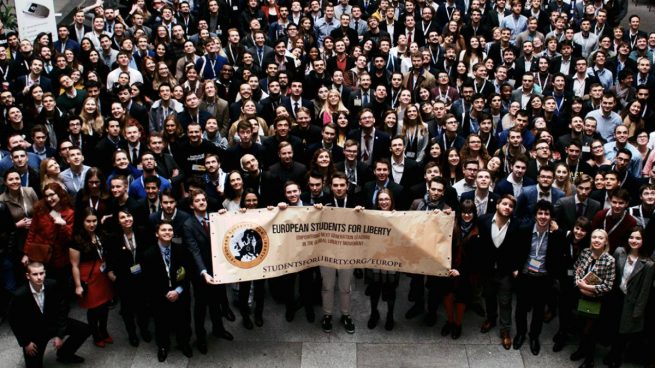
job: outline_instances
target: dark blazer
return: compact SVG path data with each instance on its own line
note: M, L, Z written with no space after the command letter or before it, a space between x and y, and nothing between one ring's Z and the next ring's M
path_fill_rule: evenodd
M508 275L515 271L520 270L522 266L519 254L520 244L526 240L524 235L525 231L519 226L519 222L514 218L510 220L504 241L498 248L494 245L491 234L492 220L495 214L488 214L480 217L478 221L479 236L479 245L474 262L477 263L478 269L482 275L494 274L495 268L500 275Z
M640 332L643 330L649 291L652 287L655 270L652 259L640 257L634 266L633 270L628 278L627 289L623 305L621 306L621 314L619 326L619 333L623 334ZM619 288L627 259L627 255L626 251L622 246L615 250L614 255L616 267L615 289Z
M548 238L545 263L545 268L549 276L556 277L561 273L561 269L564 263L564 249L567 244L566 242L565 233L561 228L556 231L552 231L548 232ZM534 220L530 220L524 229L525 233L525 241L519 244L518 253L519 253L518 258L519 272L522 272L523 268L528 260L532 244L531 239L534 226Z
M538 201L538 194L539 190L538 185L531 185L533 186L523 187L523 192L517 199L515 213L517 218L524 222L527 222L534 217L534 213L535 207ZM564 197L564 193L557 188L551 187L551 197L552 203L556 203L560 198Z
M437 28L440 33L449 20L447 8L450 5L445 2L440 3L434 18L437 24ZM464 17L465 14L465 6L463 0L455 0L453 3L454 8L459 10Z
M488 199L486 211L486 214L494 214L496 211L496 205L500 198L498 195L490 191L488 195ZM475 201L475 190L463 193L460 198L460 202L466 199L470 200Z
M44 280L44 313L41 312L32 294L28 283L19 288L15 293L10 305L8 316L10 326L20 346L25 347L31 342L42 343L56 336L63 339L67 328L68 306L61 291L54 280ZM39 349L44 349L46 346L40 346Z
M330 36L334 38L335 40L339 39L348 38L350 47L351 49L355 45L359 44L358 34L354 28L346 27L345 28L341 27L338 27L331 31Z
M30 75L22 75L17 77L13 87L14 92L16 96L23 96L23 91L27 84L27 79ZM42 88L44 92L53 92L51 80L47 77L46 77L44 72L39 78L39 84Z
M183 225L183 236L184 242L195 264L194 268L193 277L197 277L200 278L200 272L205 269L209 275L213 276L213 264L211 254L211 244L209 236L205 231L203 227L196 217L192 213Z
M419 165L415 160L408 158L404 158L404 170L399 184L404 188L408 188L423 181L422 169Z
M502 197L503 195L508 194L514 195L513 186L505 177L499 181L496 185L494 189L494 193L495 193ZM523 191L527 187L536 184L533 179L523 176Z
M562 56L557 56L550 61L550 71L551 73L555 73L560 72L561 65L562 61ZM571 58L569 65L569 68L565 75L570 76L574 74L575 74L575 61L572 55Z
M54 48L58 53L61 49L63 45L64 48L64 49L68 49L72 50L75 55L78 55L79 51L80 51L79 44L76 40L73 40L69 35L69 39L67 39L65 43L62 45L62 41L58 40L54 42Z
M312 120L313 121L315 120L314 109L314 103L308 98L303 94L303 98L302 96L300 105L301 107L305 107L309 109ZM288 111L290 116L292 116L295 120L295 114L293 108L293 103L291 98L290 98L282 100L282 104L287 110Z
M344 161L345 157L343 153L343 148L339 147L337 144L333 144L330 151L332 158L332 162L336 163ZM307 163L312 160L314 154L318 149L323 148L322 141L318 143L314 143L307 147L306 153L306 157L308 161Z
M357 183L357 187L355 187L351 184L349 189L349 193L354 194L360 192L365 183L373 179L374 177L369 167L366 163L358 160L356 169ZM345 161L335 163L335 167L337 171L345 173Z
M132 274L130 268L136 264L142 264L144 260L144 252L154 244L154 237L146 234L152 234L155 232L135 231L134 234L136 246L135 256L126 246L124 237L122 232L118 232L113 236L108 238L106 246L107 250L107 266L109 271L113 271L116 276L116 285L119 292L124 297L145 291L145 289L139 288L143 286L143 274Z
M408 208L407 200L404 195L404 188L400 185L393 182L390 177L386 188L392 192L396 208L396 209L403 210ZM374 209L374 200L373 196L375 192L376 184L376 180L372 180L364 184L361 194L361 201L366 209Z
M577 216L577 209L574 196L570 196L566 197L563 197L556 201L554 207L554 217L562 230L569 230L573 229ZM586 206L584 210L583 215L589 219L592 219L599 210L602 209L602 205L596 200L589 198L587 201Z
M499 65L503 63L502 62L501 47L499 42L496 42L490 46L489 51L487 55L490 58L494 60L495 65ZM520 53L519 49L515 46L511 44L510 43L509 48L513 50L515 55L517 56L517 59L520 54Z
M161 304L170 303L165 297L168 291L174 290L178 287L182 287L183 291L180 297L182 301L188 301L190 292L189 281L192 276L190 271L191 265L188 252L182 245L171 244L171 264L168 273L158 244L146 250L144 257L143 271L145 276L148 287L148 292L151 297L151 301L156 305ZM180 298L176 304L180 305Z
M372 157L372 162L376 162L375 161L380 158L390 158L390 136L386 133L376 129L374 133L374 139ZM362 139L362 133L361 129L357 129L352 131L348 135L348 139L353 139L357 142L360 143ZM361 160L363 150L360 147L359 158Z

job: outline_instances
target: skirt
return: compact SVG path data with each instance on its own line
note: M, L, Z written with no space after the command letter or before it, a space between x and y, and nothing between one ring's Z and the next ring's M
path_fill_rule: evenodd
M81 281L87 282L88 286L87 293L79 299L79 304L82 308L89 309L98 307L110 301L113 297L113 285L106 273L100 271L100 269L103 262L99 261L94 262L91 261L87 262L79 263L80 277Z

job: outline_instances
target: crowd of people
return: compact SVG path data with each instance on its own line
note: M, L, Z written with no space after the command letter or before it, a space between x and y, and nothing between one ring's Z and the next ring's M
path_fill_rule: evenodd
M359 210L451 212L456 217L449 277L411 275L407 319L422 317L426 326L436 326L439 305L447 312L440 334L460 338L467 309L486 318L479 332L497 331L504 349L519 349L527 340L532 354L540 354L542 323L558 319L553 350L560 351L578 335L579 347L570 358L592 368L596 343L611 347L602 363L617 368L631 347L645 356L636 360L653 367L655 319L653 248L655 241L655 111L655 32L644 33L639 14L628 15L628 0L541 1L492 0L302 0L146 0L98 2L75 11L72 24L59 24L56 36L41 32L33 41L0 26L0 170L3 192L0 196L0 256L3 307L29 367L41 367L46 344L52 337L60 362L83 362L75 352L90 334L98 349L114 342L107 329L110 307L118 302L130 345L152 341L151 318L159 361L167 360L173 332L184 356L192 357L191 337L200 353L207 354L206 312L215 337L233 340L222 320L235 321L231 303L237 306L245 329L265 324L265 292L285 306L285 319L291 322L302 308L309 323L315 323L315 304L321 304L320 325L324 332L332 331L336 285L339 292L339 324L349 333L356 332L350 306L352 277L365 278L371 311L367 326L371 330L380 323L379 301L386 302L385 330L394 329L396 290L403 275L390 271L313 268L274 279L223 285L213 278L208 213L262 208L282 211L290 206L341 207ZM73 298L87 311L87 323L66 318ZM517 334L509 336L513 319Z

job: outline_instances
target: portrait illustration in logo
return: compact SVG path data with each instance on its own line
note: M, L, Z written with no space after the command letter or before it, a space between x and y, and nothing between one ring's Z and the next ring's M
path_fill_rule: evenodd
M223 252L227 260L232 264L240 268L251 268L256 266L262 262L266 257L269 247L269 239L265 230L261 227L252 223L241 223L233 226L228 230L223 240Z

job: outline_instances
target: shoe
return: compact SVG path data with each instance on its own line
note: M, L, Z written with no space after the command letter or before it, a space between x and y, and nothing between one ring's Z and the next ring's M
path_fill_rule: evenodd
M287 322L291 322L294 320L295 314L295 310L292 308L287 308L285 314L285 318Z
M355 269L354 271L354 275L356 279L362 279L363 277L363 270L361 269Z
M461 325L457 325L455 324L452 329L451 336L451 337L453 340L457 340L460 336L461 337L462 330L462 326Z
M139 340L137 336L135 335L128 337L129 344L134 347L138 347L139 345Z
M422 304L415 304L406 312L405 317L407 319L412 319L424 313L424 309Z
M141 336L144 342L148 343L152 341L152 335L149 330L144 330L141 332Z
M425 326L429 327L433 327L436 325L437 321L437 317L436 313L428 313L425 317L424 322Z
M579 368L593 368L594 366L594 360L592 359L585 359L581 365L580 364Z
M553 338L554 345L553 346L553 352L560 352L565 347L567 338L565 333L557 332Z
M324 316L321 322L321 327L324 332L328 333L332 331L332 316L330 315L324 315Z
M64 364L79 364L84 362L85 360L83 357L74 354L67 356L63 356L57 355L56 361L57 361Z
M262 327L264 323L263 316L258 314L256 316L255 314L254 321L255 325L259 327Z
M495 327L496 327L496 322L494 321L485 320L480 329L481 334L482 333L486 333L488 332Z
M446 322L443 326L441 330L441 336L446 336L452 333L452 327L453 326L450 322Z
M367 324L368 329L374 329L377 325L379 321L380 317L379 312L376 310L372 312Z
M212 335L218 338L221 338L226 340L231 341L234 339L233 335L229 332L223 329L224 330L217 330L219 331L214 330L212 333Z
M96 340L98 341L94 341L94 345L98 347L103 348L106 346L106 342L105 344L104 340Z
M509 350L512 346L512 340L510 336L510 332L507 330L503 330L505 331L501 331L501 343L505 350Z
M168 353L168 349L164 348L159 348L158 350L158 354L157 354L159 363L160 362L164 362L166 360Z
M114 342L113 338L111 336L107 335L103 341L107 344L113 344Z
M193 355L191 347L189 344L187 344L180 347L181 352L182 350L183 355L187 357L187 358L191 358Z
M200 353L204 355L206 355L208 352L208 346L206 341L204 340L197 340L196 343L197 348Z
M579 349L574 352L574 353L571 354L570 359L572 361L577 361L585 357L586 353L581 349Z
M236 320L236 318L233 312L229 307L230 306L227 306L223 308L223 313L222 313L224 318L229 321L232 322Z
M242 323L245 328L249 330L252 330L254 327L253 323L249 316L244 316L243 319Z
M540 343L538 339L539 338L530 338L530 350L532 354L536 356L539 355L540 349Z
M348 315L342 315L341 320L342 325L343 325L346 332L352 335L355 331L355 326L350 316Z
M385 330L389 331L393 330L395 323L394 319L392 314L388 314L385 323L385 327L384 325Z
M517 334L513 340L513 349L515 350L519 350L524 343L526 338L525 334Z
M306 318L309 323L314 323L315 321L315 313L312 307L305 309Z
M476 314L481 317L485 317L485 312L483 307L479 304L473 304L467 307L470 309Z

